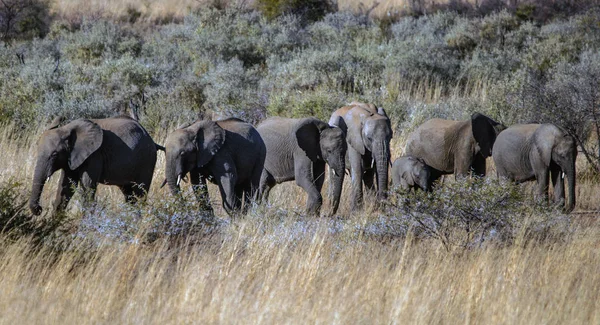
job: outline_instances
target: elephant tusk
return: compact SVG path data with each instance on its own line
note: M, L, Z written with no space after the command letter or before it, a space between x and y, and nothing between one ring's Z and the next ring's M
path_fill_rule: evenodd
M333 174L337 177L339 176L337 172L333 169L332 170Z
M564 181L565 175L565 173L561 172L561 177Z
M165 178L162 183L160 187L161 188L163 188L167 183L167 179Z
M48 176L46 180L46 182L49 182L50 178L50 176Z
M371 167L372 169L375 165L375 162L374 158L372 158Z
M179 186L181 181L181 175L178 175L176 185Z
M345 174L348 175L350 175L348 171L349 170L345 170Z

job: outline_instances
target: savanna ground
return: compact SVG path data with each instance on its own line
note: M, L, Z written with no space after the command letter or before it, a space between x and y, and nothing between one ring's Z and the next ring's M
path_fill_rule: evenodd
M107 14L74 21L66 13L50 19L42 38L31 38L21 29L12 31L0 48L0 123L0 227L0 323L34 323L573 323L600 323L600 226L594 213L582 216L580 212L600 210L595 110L600 103L600 17L593 7L538 20L535 9L523 18L523 7L488 13L440 11L429 16L399 17L384 22L358 13L330 12L315 21L293 14L267 19L254 9L205 8L178 12L182 19L153 24L160 19L143 19L142 25ZM495 179L494 167L489 160L489 178L455 181L449 176L433 195L392 192L386 205L376 206L369 199L363 212L351 214L344 196L339 214L330 219L304 216L304 194L292 183L276 186L267 205L253 207L248 215L231 220L220 208L220 199L215 186L208 187L217 213L214 217L199 209L187 192L187 201L174 200L160 184L164 176L164 155L160 152L149 198L136 206L125 205L118 190L101 186L95 206L84 205L77 194L65 216L32 218L26 206L35 160L35 142L50 120L59 114L70 118L108 116L138 108L141 121L159 144L178 124L200 116L236 116L254 122L271 115L327 117L335 108L353 100L370 101L386 108L394 123L393 157L401 156L407 134L430 117L464 119L477 110L507 124L534 121L558 123L580 139L576 212L567 216L556 206L531 201L531 185L517 186ZM46 186L41 205L48 208L58 181L57 173ZM52 10L67 12L80 3L56 1Z

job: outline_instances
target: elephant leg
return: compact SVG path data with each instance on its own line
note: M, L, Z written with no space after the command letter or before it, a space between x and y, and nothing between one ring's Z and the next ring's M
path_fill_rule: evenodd
M313 163L313 175L314 183L318 191L321 192L325 179L325 173L326 165L324 161L317 161Z
M371 168L367 168L363 174L363 181L365 188L365 190L370 191L370 192L375 191L375 186L376 176L375 169Z
M486 174L486 158L484 158L481 154L477 154L474 159L471 166L472 175L479 177L484 177Z
M550 169L550 173L553 186L554 200L555 204L561 205L561 206L565 204L565 197L564 184L563 173L560 167L555 163L551 161Z
M363 179L362 156L355 150L349 146L347 150L351 169L351 181L352 185L351 204L351 210L354 211L362 208L363 198L362 185Z
M313 162L307 157L298 155L294 157L295 171L295 177L297 185L304 189L308 196L307 199L307 214L314 215L318 215L322 202L322 197L320 191L319 192L313 178L313 168L314 170ZM324 172L324 165L323 170Z
M376 176L375 167L372 155L369 153L365 153L361 160L362 164L362 171L363 169L362 179L364 186L367 191L375 191L375 178Z
M237 171L234 163L231 157L221 157L217 160L213 159L211 163L211 172L217 183L220 191L223 207L228 214L232 217L239 209L240 205L237 199L236 191L237 175Z
M119 186L119 188L123 194L126 202L130 204L134 204L136 201L135 195L133 191L133 185L129 184L127 185Z
M81 174L80 183L83 191L84 201L87 205L94 200L98 182L100 178L101 174L101 162L95 161L90 161L86 167Z
M264 165L264 160L262 159L257 163L256 163L253 169L251 176L250 185L250 189L249 193L251 199L258 203L261 201L261 184L263 175Z
M207 184L205 179L200 173L198 169L193 169L190 173L190 182L192 186L192 189L201 209L213 212L212 206L211 206L209 198Z
M56 195L53 208L54 214L64 211L69 202L73 195L78 182L75 175L70 172L63 170L61 174L60 184Z
M549 170L546 168L542 169L535 172L537 182L536 197L537 200L547 201L548 197L549 181Z
M276 184L276 182L274 178L267 170L263 170L260 181L259 190L259 198L261 202L267 203L270 191Z

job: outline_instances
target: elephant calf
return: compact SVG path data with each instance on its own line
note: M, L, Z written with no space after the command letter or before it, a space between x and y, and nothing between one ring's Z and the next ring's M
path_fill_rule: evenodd
M54 205L54 212L62 211L66 206L74 193L73 186L78 184L90 191L93 198L98 183L118 186L125 196L127 201L132 202L138 197L145 195L149 190L157 157L157 146L144 128L136 121L128 117L122 117L90 120L80 119L71 122L61 127L55 126L44 132L39 141L37 153L37 160L32 185L32 190L29 206L33 214L39 215L42 209L39 203L41 194L46 181L55 171L62 169L62 174Z
M563 202L565 199L563 175L566 174L568 181L569 201L566 205L566 210L570 212L575 207L575 189L576 179L575 162L577 154L577 148L575 140L564 131L552 124L527 124L523 125L513 125L500 133L494 145L492 156L495 163L498 176L507 178L518 183L533 180L537 180L537 196L541 198L547 198L550 175L554 188L554 197L556 202Z
M321 190L323 185L326 162L331 168L332 172L330 176L332 192L332 215L337 212L344 177L345 167L346 141L344 132L339 128L330 126L326 123L315 118L294 119L275 117L264 121L256 127L267 147L267 155L260 185L264 200L268 199L270 189L277 184L295 179L297 184L308 194L307 209L308 214L318 214L322 203Z
M173 194L178 194L180 182L188 173L198 200L204 199L205 193L199 192L200 185L205 188L207 178L218 186L221 194L223 206L227 213L231 215L240 210L243 197L247 200L243 210L248 209L251 199L257 199L259 184L266 153L265 145L261 137L252 125L236 118L231 118L217 121L201 120L172 132L166 140L166 180Z
M392 178L394 186L400 186L403 190L417 189L421 189L425 191L431 191L431 185L430 181L431 177L431 168L421 159L410 156L403 156L395 160L392 166Z

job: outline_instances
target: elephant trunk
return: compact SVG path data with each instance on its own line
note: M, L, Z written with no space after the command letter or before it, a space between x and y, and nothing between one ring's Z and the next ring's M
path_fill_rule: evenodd
M429 170L425 168L426 169L421 170L419 177L419 186L422 190L426 191L429 191L430 189L429 178L430 180L430 174Z
M575 191L576 181L575 176L576 178L575 166L575 162L573 161L574 162L570 163L565 173L568 179L568 185L569 199L567 204L565 208L566 212L570 212L574 209L576 201Z
M389 147L389 143L384 143L386 142L382 141L374 148L376 149L373 153L375 158L377 177L378 186L377 193L377 198L380 200L387 198L388 180L388 167L390 160Z
M170 190L173 195L178 195L180 192L179 182L183 176L177 157L169 155L167 158L166 169L165 168L166 180Z
M337 211L339 207L340 200L343 184L345 173L345 165L344 156L342 156L339 161L342 162L331 166L331 171L333 171L330 175L330 197L332 208L331 215L334 215Z
M31 211L34 215L40 215L42 211L42 207L40 206L40 202L41 194L43 190L46 180L50 176L48 170L47 160L40 157L37 161L32 184L32 189L30 198L29 203L29 207Z

